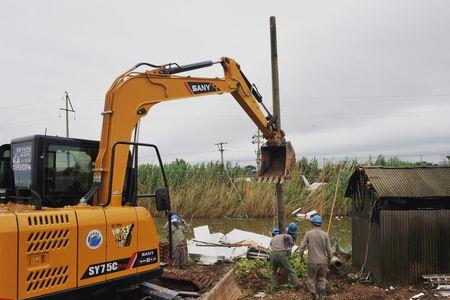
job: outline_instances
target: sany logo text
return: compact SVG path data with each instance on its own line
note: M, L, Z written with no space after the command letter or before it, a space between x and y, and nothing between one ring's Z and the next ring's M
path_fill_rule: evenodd
M186 82L185 84L191 94L197 94L213 92L217 91L217 89L212 83L206 82Z
M192 85L192 90L194 93L197 92L205 92L210 91L210 89L211 85L209 84L203 84L199 85Z

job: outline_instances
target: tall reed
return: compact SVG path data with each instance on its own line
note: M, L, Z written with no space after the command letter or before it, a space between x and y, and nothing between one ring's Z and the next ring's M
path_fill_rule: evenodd
M219 162L189 164L182 160L177 160L164 166L168 181L171 199L171 210L187 217L209 217L213 218L222 217L272 217L274 213L275 192L273 183L261 183L257 181L256 168L252 166L244 166L225 164L226 172ZM341 169L334 215L344 215L349 213L351 208L351 201L344 196L349 179L357 164L355 160L348 159L333 163L326 161L320 164L317 159L310 159L302 158L297 162L290 179L285 182L284 189L286 204L286 212L289 213L294 209L302 207L304 211L323 208L326 215L330 212L335 192L339 170ZM139 165L139 174L138 189L139 193L153 193L156 187L162 186L163 182L159 166L149 164ZM387 166L411 166L416 164L394 158L386 159L380 155L374 163L370 161L366 163ZM302 175L306 176L310 183L323 181L327 183L325 187L314 192L308 191L302 179ZM155 213L155 206L151 200L141 200L139 203Z

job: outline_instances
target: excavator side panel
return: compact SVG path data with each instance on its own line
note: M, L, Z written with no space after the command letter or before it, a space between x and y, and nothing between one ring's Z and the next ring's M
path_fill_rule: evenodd
M135 262L138 256L137 225L137 219L135 207L111 207L111 206L104 209L106 218L106 237L107 247L106 270L106 280L108 280L136 273L136 266Z
M94 207L90 208L77 209L76 211L78 222L78 228L79 232L78 239L78 286L82 286L102 282L106 280L105 270L107 266L103 264L106 262L106 249L107 245L106 238L107 234L106 229L106 222L104 210L102 207Z
M17 247L18 237L16 216L13 214L3 214L0 211L0 286L0 299L17 299Z
M137 269L137 273L155 269L159 267L160 257L159 245L158 240L158 236L154 222L148 210L142 207L136 207L137 218L138 220L137 232L138 246L138 250L140 254L137 262L139 266Z
M77 221L74 211L42 211L24 212L16 213L19 232L18 243L18 299L24 299L71 289L76 287L76 281L77 267L76 263L77 257Z

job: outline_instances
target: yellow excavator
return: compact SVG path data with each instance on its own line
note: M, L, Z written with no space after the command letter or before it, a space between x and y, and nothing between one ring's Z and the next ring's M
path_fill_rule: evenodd
M250 118L257 126L267 141L261 150L262 158L258 171L259 178L264 181L281 182L287 178L295 163L295 156L291 144L285 141L284 132L276 126L276 120L264 105L257 88L246 77L237 63L232 59L225 57L216 62L208 61L187 65L170 64L161 66L145 63L138 64L118 77L113 83L106 95L100 144L90 140L88 148L83 140L54 138L51 142L41 136L13 141L1 155L2 162L8 161L14 180L13 186L5 197L0 197L0 237L0 299L66 299L89 295L102 288L119 288L160 276L164 267L160 260L158 236L154 222L148 210L137 205L139 198L154 198L157 211L164 211L170 220L170 197L161 157L157 146L138 142L138 126L140 119L148 114L152 106L163 101L217 94L231 93ZM138 147L150 147L156 151L165 187L157 188L154 194L138 195L137 188ZM206 78L174 75L183 72L207 67L220 63L224 71L224 78ZM64 199L64 191L81 191L86 182L87 173L92 174L93 183L78 201L58 201L58 195ZM85 170L90 157L95 157L95 168L83 173L83 161ZM62 172L57 170L62 158L67 165ZM84 152L68 152L76 146L80 149L91 149ZM54 198L43 197L43 193L51 194Z

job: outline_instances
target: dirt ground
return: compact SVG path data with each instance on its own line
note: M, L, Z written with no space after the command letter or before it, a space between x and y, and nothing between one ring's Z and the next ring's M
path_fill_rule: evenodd
M393 289L386 289L380 288L372 284L363 284L355 282L347 277L347 273L355 272L349 263L344 263L343 271L340 276L332 272L328 273L327 280L326 299L337 299L341 300L352 299L363 299L367 300L384 299L408 299L424 290L422 286L410 286L396 287ZM297 291L293 290L290 286L286 285L277 291L270 290L268 280L263 278L255 271L242 278L236 276L237 283L243 294L243 299L311 299L306 287L306 279L301 279L301 288ZM223 276L229 270L233 268L233 264L219 264L211 266L192 265L182 270L171 268L167 268L163 274L163 278L191 280L198 287L200 292L204 293L213 287ZM426 296L420 299L445 299L444 297L440 297L431 292L426 292Z
M339 258L343 261L342 269L339 275L331 271L328 272L327 277L326 299L344 300L351 299L379 300L386 299L399 300L408 299L424 290L422 286L410 286L396 287L392 289L386 289L380 288L372 284L364 284L351 280L346 274L356 272L351 265L351 261L346 260L344 256ZM279 291L272 291L268 290L268 281L263 279L259 278L257 274L253 274L245 279L237 278L237 281L244 294L244 299L310 299L310 295L306 286L306 278L300 279L301 287L298 291L293 290L290 286L287 285ZM444 298L435 296L431 293L420 299L442 299ZM257 297L258 292L265 292L265 298Z

